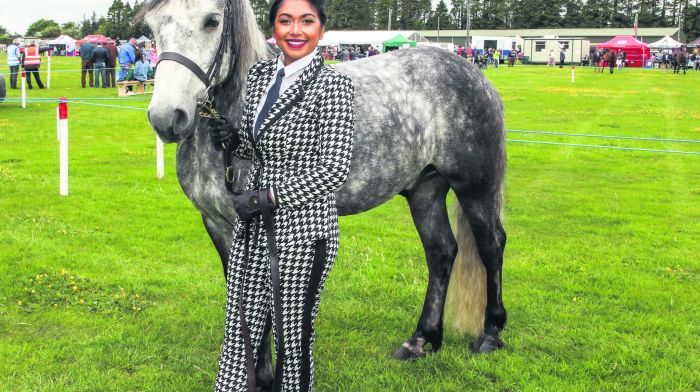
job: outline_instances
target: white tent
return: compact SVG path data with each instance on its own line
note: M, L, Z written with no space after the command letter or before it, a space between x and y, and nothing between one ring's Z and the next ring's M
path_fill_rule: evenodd
M76 46L75 43L76 41L71 37L66 35L62 35L57 38L48 42L49 46L54 46L65 45L65 50L71 52L69 51L74 51Z
M151 43L151 40L145 36L141 36L141 37L137 39L137 43L144 43L146 44Z
M650 48L655 49L672 49L679 48L683 45L682 44L674 39L667 35L665 37L658 41L648 44Z
M376 48L382 48L382 43L393 38L400 34L409 39L415 41L419 44L429 42L425 38L416 31L401 31L397 30L391 31L382 30L366 31L348 31L332 30L324 33L324 38L319 42L319 46L363 45L371 45Z

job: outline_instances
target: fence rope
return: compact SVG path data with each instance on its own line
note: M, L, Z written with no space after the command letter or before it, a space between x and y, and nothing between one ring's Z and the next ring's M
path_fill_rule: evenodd
M149 109L145 108L141 108L124 106L112 105L94 103L75 101L68 100L67 103L74 103L72 104L91 106L109 108L121 109L130 110L146 111Z
M519 143L562 146L577 147L601 149L619 150L632 151L645 152L662 153L675 154L696 155L700 155L700 152L692 151L665 150L661 149L653 149L639 148L625 147L607 146L595 145L579 144L569 143L547 142L526 140L510 139L506 139L507 142Z
M69 98L69 100L74 101L122 101L150 101L152 98ZM57 102L60 100L57 98L28 98L24 101L29 102ZM20 102L23 100L21 98L12 97L8 98L4 98L6 102Z
M700 143L700 140L669 139L661 138L648 138L628 136L602 135L574 133L543 131L515 130L508 130L507 133L522 133L527 134L550 135L564 136L581 137L601 138L608 139L622 139L626 140L649 141L658 141L680 143Z

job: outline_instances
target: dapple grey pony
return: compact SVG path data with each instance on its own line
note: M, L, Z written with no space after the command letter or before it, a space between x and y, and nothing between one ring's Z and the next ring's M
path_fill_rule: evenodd
M400 359L414 359L441 348L446 302L449 322L460 332L471 332L477 336L471 348L476 352L490 352L503 346L499 334L507 321L501 295L503 254L506 238L501 222L504 176L506 166L503 109L498 94L478 69L457 56L438 48L424 47L397 51L339 65L334 69L352 78L356 92L356 123L353 157L349 179L337 192L337 205L341 215L357 214L376 207L398 195L407 199L416 228L424 246L429 273L425 302L415 332L393 355ZM205 86L188 68L174 61L162 61L158 66L153 97L149 109L149 122L163 141L177 143L177 175L183 190L202 215L205 226L226 268L235 216L232 200L223 183L222 152L210 139L206 122L199 119L197 102L205 93ZM143 15L154 33L161 51L178 53L192 60L205 72L212 67L223 30L224 0L151 0L144 6ZM217 107L222 115L236 122L242 114L246 74L254 62L274 56L257 25L251 6L247 0L231 0L231 39L220 65L220 72L213 86ZM271 385L271 351L269 338L262 345L257 366L258 385ZM446 198L451 189L456 195L456 234L450 226Z

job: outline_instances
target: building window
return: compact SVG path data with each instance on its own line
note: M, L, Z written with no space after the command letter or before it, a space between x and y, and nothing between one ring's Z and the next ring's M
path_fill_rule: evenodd
M567 50L569 49L569 41L560 41L559 44L560 42L560 47L561 49L561 45L564 45L564 49Z
M546 49L546 41L535 41L535 51L545 51Z

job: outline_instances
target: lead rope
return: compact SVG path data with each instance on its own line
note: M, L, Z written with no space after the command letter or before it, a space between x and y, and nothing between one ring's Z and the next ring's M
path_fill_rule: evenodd
M247 270L250 257L250 224L246 223L244 228L245 232L244 239L243 274L239 291L238 302L239 321L241 326L241 334L243 339L246 362L247 383L249 392L256 392L255 362L250 332L246 319L243 295L247 278ZM212 89L216 78L218 82L221 63L230 39L231 0L226 2L224 10L224 21L222 37L216 54L214 63L207 74L209 82L203 98L198 104L200 110L199 117L207 119L218 119L222 117L216 109ZM233 184L236 179L232 165L233 143L229 142L222 143L223 153L225 186L228 191L235 195Z

